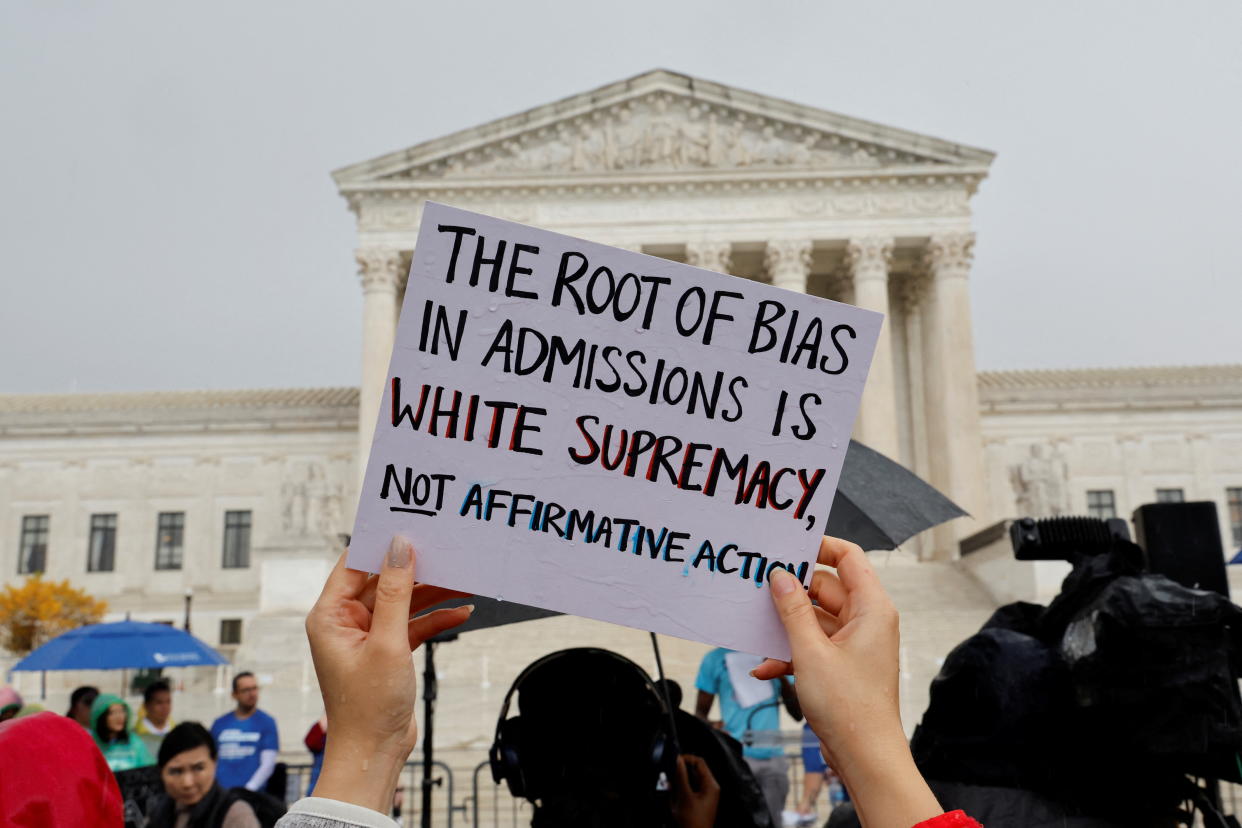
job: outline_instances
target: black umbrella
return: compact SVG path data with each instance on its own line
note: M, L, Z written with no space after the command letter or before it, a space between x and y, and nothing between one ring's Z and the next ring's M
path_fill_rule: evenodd
M919 532L966 513L938 491L900 464L856 441L850 441L827 527L827 534L849 540L867 549L892 549ZM452 607L473 602L475 608L469 620L452 631L425 643L422 826L430 826L433 779L432 733L436 687L434 649L438 643L454 640L461 633L558 615L559 612L478 596L445 602L437 607ZM652 638L658 665L661 660L654 633Z
M917 533L967 513L930 485L903 466L880 453L851 439L827 525L826 534L851 541L868 550L893 549Z

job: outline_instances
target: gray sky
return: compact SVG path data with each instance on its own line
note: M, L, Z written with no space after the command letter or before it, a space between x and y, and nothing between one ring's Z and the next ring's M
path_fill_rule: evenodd
M361 295L354 269L352 216L330 182L329 170L659 67L997 151L999 156L974 203L979 238L973 275L977 364L988 369L1242 361L1242 48L1242 4L1212 3L819 2L433 3L83 3L7 0L0 16L0 391L124 390L357 384L359 374Z

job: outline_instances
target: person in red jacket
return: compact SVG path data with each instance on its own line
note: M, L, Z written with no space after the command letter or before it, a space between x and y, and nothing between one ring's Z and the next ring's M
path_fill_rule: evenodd
M100 826L104 828L122 828L123 803L118 785L102 754L87 731L74 720L48 712L0 723L0 825L22 828L68 828L80 826Z
M795 674L801 708L820 742L824 757L843 779L865 828L979 828L979 824L960 811L945 814L916 768L900 722L898 699L898 615L860 547L844 541L825 537L817 559L836 572L816 571L809 596L795 577L776 567L769 588L792 645L793 663L767 660L753 671L760 680ZM433 636L466 621L473 607L442 609L410 619L421 610L460 593L414 582L415 555L409 542L395 537L377 578L347 569L342 555L306 621L313 659L333 731L314 797L297 802L282 820L281 826L377 825L374 819L388 807L404 763L418 740L414 711L417 677L409 652ZM711 825L711 816L698 821Z
M304 738L304 743L312 756L312 764L305 796L312 796L323 762L326 745L327 718L325 713L311 727Z

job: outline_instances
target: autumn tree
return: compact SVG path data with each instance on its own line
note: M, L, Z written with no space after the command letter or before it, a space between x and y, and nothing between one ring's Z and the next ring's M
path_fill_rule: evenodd
M30 577L21 585L7 585L0 589L0 646L17 655L25 655L47 641L69 630L86 625L100 622L107 609L107 604L72 586L68 580L57 582L45 580L37 574Z

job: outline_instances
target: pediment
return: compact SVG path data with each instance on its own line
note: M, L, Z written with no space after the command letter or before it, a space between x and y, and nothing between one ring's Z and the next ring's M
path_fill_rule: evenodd
M985 171L994 154L988 152L659 70L635 78L337 171L334 176L343 189L389 182L584 177L760 171L880 171L886 168Z

